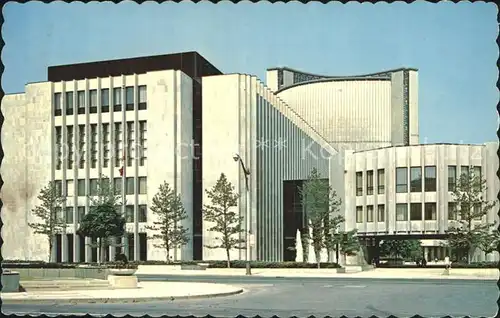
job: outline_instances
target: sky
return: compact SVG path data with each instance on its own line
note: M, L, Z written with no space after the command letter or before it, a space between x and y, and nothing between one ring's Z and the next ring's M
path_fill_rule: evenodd
M308 72L329 75L357 75L404 67L419 68L419 126L421 143L480 143L499 140L496 134L499 122L496 107L499 97L496 83L499 74L496 64L499 54L496 39L498 34L497 7L492 3L477 2L399 3L360 4L356 2L323 4L319 3L302 4L296 2L289 4L250 3L232 4L193 3L189 2L159 4L150 2L139 5L134 2L110 3L52 3L30 2L23 4L9 2L3 8L4 22L2 31L5 46L2 52L2 61L5 67L2 79L2 87L6 93L23 92L25 83L47 81L47 66L102 60L190 51L197 51L223 72L253 74L265 81L266 68L284 66Z

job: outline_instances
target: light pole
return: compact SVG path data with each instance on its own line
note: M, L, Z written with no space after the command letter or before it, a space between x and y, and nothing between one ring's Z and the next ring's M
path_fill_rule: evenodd
M239 162L243 171L245 177L246 193L246 209L245 213L246 227L246 239L245 237L246 245L246 275L251 275L251 271L250 260L251 256L250 251L251 244L250 243L251 229L250 231L251 226L250 219L250 192L248 179L250 174L250 172L245 166L241 158L237 153L233 157L234 161Z

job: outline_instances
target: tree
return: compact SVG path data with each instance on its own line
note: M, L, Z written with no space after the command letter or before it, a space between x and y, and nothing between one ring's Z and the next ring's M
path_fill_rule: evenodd
M310 225L312 229L312 236L307 238L312 242L318 268L320 268L320 254L322 248L326 248L330 252L334 247L336 241L334 236L338 229L338 227L345 219L339 215L335 215L341 204L341 199L337 197L336 193L329 185L327 180L322 179L316 168L313 168L308 178L304 183L300 193L302 200L302 204L306 213L306 218L310 220Z
M339 237L341 238L339 242L339 249L341 253L342 253L344 257L344 261L346 261L346 257L348 256L352 256L357 255L357 254L361 248L357 235L357 229L352 229L354 230L340 232L338 236Z
M90 211L83 218L80 222L78 233L87 237L97 240L97 247L101 256L100 261L104 260L104 249L109 243L110 238L119 237L125 233L125 219L120 212L118 206L121 205L120 198L112 184L112 180L105 176L101 175L97 183L96 195L89 197L90 203Z
M41 201L40 205L35 207L32 211L33 215L41 219L41 222L27 223L34 231L34 233L47 236L49 247L49 261L53 261L52 252L55 235L62 232L66 227L66 223L61 214L63 209L61 207L66 198L62 196L61 189L56 187L55 181L50 181L48 185L41 190L37 198Z
M480 249L486 253L490 253L495 250L500 242L496 223L482 220L495 205L495 201L486 201L483 194L487 191L486 181L474 173L473 167L469 167L469 172L461 175L457 181L456 187L452 193L452 197L454 202L453 207L450 213L451 218L447 233L448 234L447 243L455 252L466 255L469 264L472 256L476 249Z
M227 179L223 172L215 185L212 189L206 191L208 197L211 201L212 205L205 205L203 211L204 220L213 224L208 230L219 234L214 245L204 245L208 248L220 248L225 249L227 258L227 267L230 268L230 250L234 248L239 249L244 249L245 240L238 237L244 232L241 225L243 221L243 217L237 215L231 208L237 206L237 202L239 195L234 192L234 187Z
M165 249L166 251L167 264L170 260L170 251L173 249L182 247L189 241L188 230L181 225L181 222L187 218L187 214L183 206L180 196L176 194L166 181L159 188L158 193L153 197L151 209L152 212L157 215L158 221L153 222L153 226L146 226L146 229L158 232L150 237L161 242L154 245L155 247Z
M420 240L412 240L384 240L380 247L380 252L382 255L394 257L396 258L401 257L405 259L411 259L415 260L422 255Z

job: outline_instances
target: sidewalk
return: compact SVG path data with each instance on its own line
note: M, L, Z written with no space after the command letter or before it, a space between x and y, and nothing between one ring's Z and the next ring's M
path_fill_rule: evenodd
M81 302L94 303L131 302L153 301L166 300L173 301L178 299L214 297L234 295L243 292L242 288L233 286L220 284L202 283L166 282L139 282L139 289L92 290L50 291L41 291L10 293L0 293L3 304L42 303L83 303Z
M412 268L408 269L400 268L379 268L367 271L352 273L337 273L335 269L268 269L256 268L252 270L252 276L263 277L316 277L320 278L333 277L372 278L389 279L448 279L481 280L498 280L499 276L499 269L451 269L449 275L443 275L444 269L427 268L417 269ZM150 275L203 276L245 276L245 269L232 269L181 270L178 266L145 265L139 267L135 275Z

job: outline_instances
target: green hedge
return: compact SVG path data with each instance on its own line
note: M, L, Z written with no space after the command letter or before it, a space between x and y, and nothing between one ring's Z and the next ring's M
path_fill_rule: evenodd
M317 268L316 264L307 263L299 262L273 262L255 261L251 261L250 264L252 268ZM211 262L206 262L209 264L209 268L227 268L227 261L213 261ZM237 260L230 262L232 268L246 268L246 261ZM321 268L336 268L340 267L337 263L320 263Z
M451 268L498 268L499 265L498 262L475 262L470 264L455 262L451 264ZM382 268L422 268L422 266L412 265L406 265L388 264L384 264L380 263L377 267ZM428 262L424 268L443 268L447 267L443 264L433 264L429 262Z

